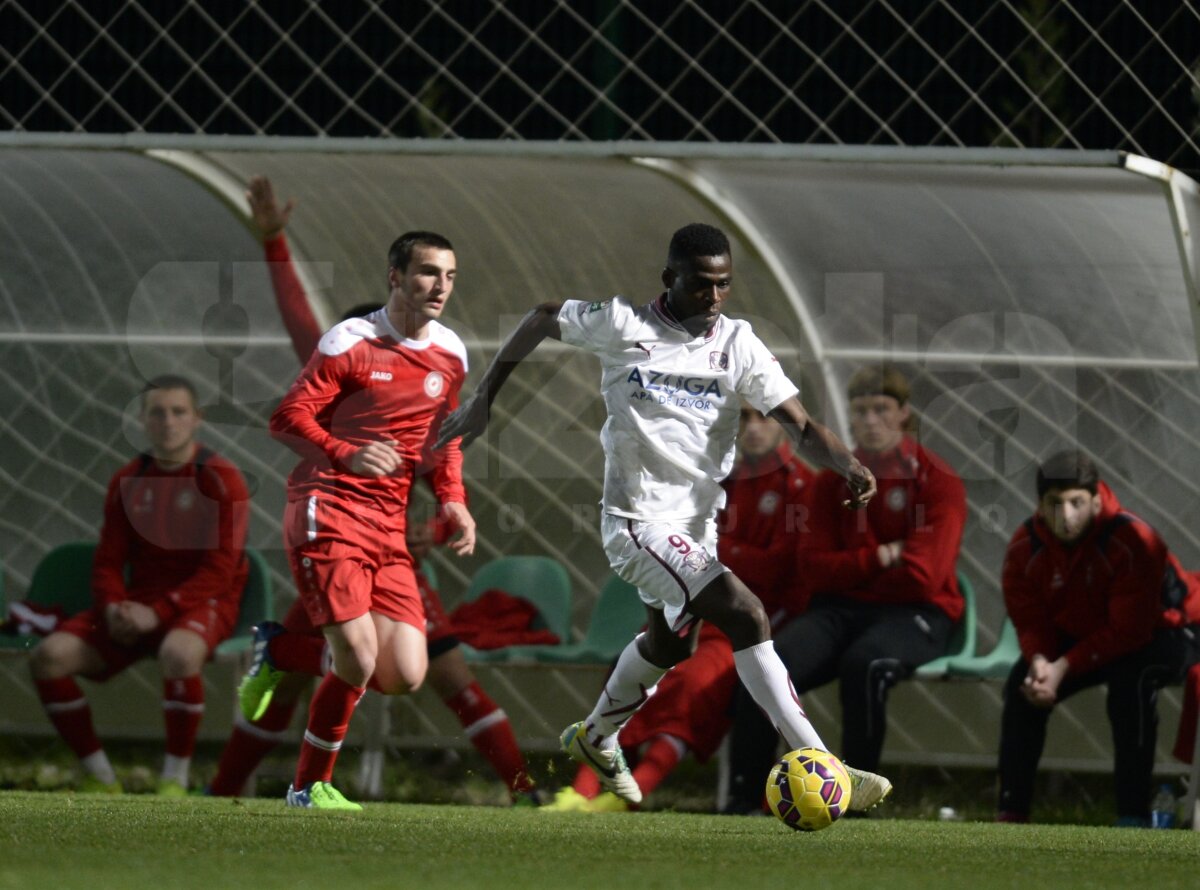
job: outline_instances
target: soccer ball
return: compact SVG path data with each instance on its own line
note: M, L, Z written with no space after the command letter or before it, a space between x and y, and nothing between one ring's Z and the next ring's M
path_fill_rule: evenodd
M766 783L766 798L771 811L786 825L796 830L815 831L828 827L848 809L851 797L851 781L845 767L837 757L825 751L809 747L790 752L772 767Z

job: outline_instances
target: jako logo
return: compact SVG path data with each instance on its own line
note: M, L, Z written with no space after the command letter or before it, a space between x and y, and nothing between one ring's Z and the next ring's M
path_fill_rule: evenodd
M393 381L393 373L386 371L372 371L370 375L370 379L374 380L389 381Z

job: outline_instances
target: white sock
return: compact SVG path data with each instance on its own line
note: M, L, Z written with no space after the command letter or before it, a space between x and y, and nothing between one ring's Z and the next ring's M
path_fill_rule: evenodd
M187 788L190 765L190 758L165 754L161 778L166 781L174 781Z
M734 652L735 667L743 684L782 735L790 751L807 746L828 750L807 717L790 681L786 669L777 654L770 639L754 646Z
M104 784L112 784L116 782L115 772L104 750L101 749L86 757L82 758L81 763L85 770L92 776Z
M622 652L587 722L587 734L592 743L604 749L616 747L618 730L653 693L658 681L668 670L652 664L641 656L638 647L639 634Z

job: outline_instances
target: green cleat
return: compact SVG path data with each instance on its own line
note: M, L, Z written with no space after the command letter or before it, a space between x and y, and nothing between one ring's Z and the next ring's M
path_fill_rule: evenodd
M298 790L289 785L286 797L286 806L293 807L349 811L362 811L362 806L347 800L341 793L328 782L318 781L309 784Z
M560 739L563 750L575 760L592 768L604 788L629 803L638 804L642 799L642 793L630 770L619 746L609 749L602 749L594 745L587 739L585 723L581 721L568 727L562 733Z
M251 722L258 720L267 710L276 688L287 672L275 669L269 653L269 644L272 639L285 631L280 623L268 621L256 626L254 635L253 658L251 665L238 687L238 697L240 709L245 719Z
M76 789L78 793L89 794L101 794L118 795L123 794L123 789L120 783L115 781L111 783L104 782L92 775L87 775L80 780Z
M167 779L160 779L156 786L155 793L157 797L172 798L185 798L190 795L186 787L178 781Z

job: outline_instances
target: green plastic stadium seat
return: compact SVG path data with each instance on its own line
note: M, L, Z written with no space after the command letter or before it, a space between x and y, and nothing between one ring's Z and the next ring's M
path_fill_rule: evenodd
M92 566L96 542L71 542L54 547L37 563L26 597L27 601L46 607L61 606L68 617L92 607L93 599L91 585ZM0 648L10 650L30 650L42 639L37 636L19 636L15 637L0 637Z
M542 556L505 556L487 563L475 573L463 597L463 602L470 602L489 590L500 590L510 595L526 599L538 608L540 624L564 641L569 638L572 589L569 577L564 567L553 558ZM517 654L514 650L537 648L520 646L491 650L478 650L464 644L461 650L469 660L491 662L509 660Z
M1006 618L1002 627L1000 636L994 648L987 654L968 658L958 659L949 665L947 670L948 676L953 677L980 679L999 679L1007 677L1021 653L1015 628L1010 619Z
M242 596L237 622L231 637L219 644L216 650L217 655L239 654L250 650L253 642L253 627L261 621L273 619L274 615L272 583L265 558L256 550L247 546L245 554L250 566Z
M531 654L539 660L549 662L598 663L610 663L615 659L646 622L647 613L635 587L612 574L601 590L590 619L585 637L580 643L557 646L535 647L539 650Z
M939 657L918 667L913 675L922 679L937 679L949 676L950 666L960 660L974 658L977 641L977 608L975 592L969 580L960 572L957 577L960 590L964 599L965 606L962 618L952 635L949 642L946 655Z

